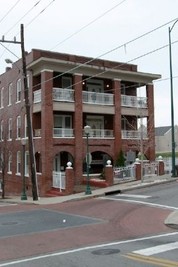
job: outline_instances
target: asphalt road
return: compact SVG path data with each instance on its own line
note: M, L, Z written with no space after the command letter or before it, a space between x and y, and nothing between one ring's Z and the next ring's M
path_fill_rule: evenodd
M178 232L164 225L164 221L173 209L178 208L177 182L168 184L156 186L132 191L117 195L108 195L104 197L68 202L60 204L40 206L26 204L10 205L0 205L0 266L63 266L67 267L110 266L115 267L122 266L178 266L178 256L177 252L178 246Z

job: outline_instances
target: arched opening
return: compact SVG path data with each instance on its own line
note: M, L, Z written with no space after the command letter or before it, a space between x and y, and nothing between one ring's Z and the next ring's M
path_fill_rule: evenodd
M60 172L66 171L65 170L67 166L67 162L70 162L68 161L72 162L72 166L74 161L72 156L69 152L65 151L62 151L55 155L53 162L53 171Z
M103 172L103 169L106 164L107 160L111 160L112 162L112 158L108 154L101 151L94 151L96 152L92 152L90 158L91 161L90 166L90 174L98 174ZM86 173L87 171L87 167L86 158L85 156L83 163L83 173Z

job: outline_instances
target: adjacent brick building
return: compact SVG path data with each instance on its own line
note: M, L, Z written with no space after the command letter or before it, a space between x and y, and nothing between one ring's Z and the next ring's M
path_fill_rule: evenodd
M124 153L127 163L132 162L140 151L144 152L145 156L152 161L155 157L154 109L154 91L153 80L160 78L160 75L138 72L136 65L122 63L67 54L58 53L33 49L26 57L27 62L29 93L31 108L32 123L38 187L39 193L42 197L54 186L56 186L55 174L65 170L67 162L71 160L74 170L75 184L80 184L86 171L86 137L83 130L86 125L91 125L91 132L89 138L89 149L92 159L89 173L100 173L109 158L114 165L121 149ZM0 91L1 159L5 150L7 159L3 158L6 168L5 174L6 188L6 194L17 194L21 193L22 182L21 178L22 166L21 154L22 148L21 139L27 136L27 126L25 112L25 106L23 89L22 62L18 60L0 76ZM26 167L27 185L30 189L30 182L28 166L28 144L26 150ZM146 121L147 132L140 130L139 122ZM145 96L139 96L140 92L145 92Z

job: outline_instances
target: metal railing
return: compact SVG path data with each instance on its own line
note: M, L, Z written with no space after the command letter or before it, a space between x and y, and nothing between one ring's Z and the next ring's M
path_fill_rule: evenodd
M113 138L113 130L105 129L91 129L90 132L89 137L92 138ZM85 136L85 134L83 131L83 136Z
M106 105L114 105L114 98L113 94L104 93L100 93L87 91L83 91L82 94L83 99L83 103L93 104Z
M135 165L133 165L135 164L124 167L115 167L113 171L114 171L114 179L119 179L124 180L129 179L133 180L137 179L134 177L136 176L135 173Z
M62 188L64 190L66 187L66 183L65 178L66 180L65 172L61 172L53 171L53 187L55 188L59 188L61 192Z
M57 88L53 88L53 100L56 101L72 102L74 102L74 91L73 89Z
M128 95L121 95L121 106L130 107L143 108L147 108L147 98L145 97L130 96Z
M53 131L53 137L74 137L74 133L73 129L69 128L54 128Z
M147 133L145 132L130 130L123 130L121 131L122 135L122 139L142 139L140 138L144 139L147 139L148 137L147 138Z

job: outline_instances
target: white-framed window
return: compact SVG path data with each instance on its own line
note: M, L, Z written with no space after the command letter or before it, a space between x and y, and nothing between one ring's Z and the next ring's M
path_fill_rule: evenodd
M54 115L54 128L64 128L71 129L72 125L72 116L68 115Z
M12 105L12 98L13 90L13 86L11 82L8 87L8 105Z
M17 151L17 171L16 169L17 174L20 174L21 172L21 164L22 166L21 161L21 152L19 151Z
M21 117L19 116L18 115L16 123L17 131L17 139L21 138Z
M8 123L8 139L11 140L12 138L12 118L9 118Z
M9 151L8 160L8 173L12 173L12 152Z
M27 116L25 114L25 137L28 137L28 129L27 120Z
M4 136L3 129L4 122L5 121L1 120L0 127L0 141L3 141Z
M5 87L1 88L0 97L0 108L3 108L4 106L4 88Z
M19 79L17 80L16 91L16 102L20 102L21 100L21 92L22 88L21 87L21 79Z

